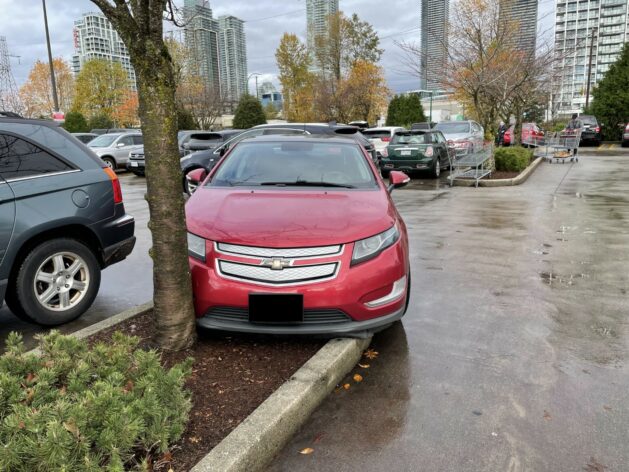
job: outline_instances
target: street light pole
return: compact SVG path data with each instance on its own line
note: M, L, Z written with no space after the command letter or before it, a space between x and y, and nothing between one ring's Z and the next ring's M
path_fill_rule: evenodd
M591 70L593 57L594 37L594 33L596 32L596 28L592 28L591 41L589 55L589 59L587 77L586 95L585 100L585 109L587 109L589 105L589 98L591 82Z
M256 98L259 100L258 78L258 77L263 74L257 73L253 73L249 74L247 81L247 85L248 84L251 78L255 76L256 88Z
M56 84L51 47L49 32L47 17L46 6L45 0L42 0L44 19L46 37L49 62L51 78L51 82L53 99L54 110L55 112L59 111L59 105Z

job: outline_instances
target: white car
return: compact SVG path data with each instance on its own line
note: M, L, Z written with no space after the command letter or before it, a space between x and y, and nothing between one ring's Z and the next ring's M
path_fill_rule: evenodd
M465 155L477 152L483 149L484 143L484 130L482 126L475 121L467 120L469 121L444 121L440 122L433 128L442 132L446 139L455 148L457 156Z
M103 134L94 139L87 144L111 169L121 168L125 169L131 152L139 150L143 148L143 138L141 132L127 132L123 133L119 133Z
M405 131L405 128L399 127L386 126L384 127L379 127L362 130L362 134L374 145L378 158L386 155L385 149L386 149L395 133L399 131Z

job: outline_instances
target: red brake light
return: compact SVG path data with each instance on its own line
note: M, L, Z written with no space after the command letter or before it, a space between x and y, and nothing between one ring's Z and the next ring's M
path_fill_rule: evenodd
M115 172L109 167L106 167L103 169L110 179L112 183L112 187L114 199L114 204L122 203L123 201L122 191L121 189L120 182Z
M380 139L384 142L389 142L391 141L391 137L389 136L385 137L383 137Z
M595 130L597 133L600 132L600 126L597 126L595 129Z

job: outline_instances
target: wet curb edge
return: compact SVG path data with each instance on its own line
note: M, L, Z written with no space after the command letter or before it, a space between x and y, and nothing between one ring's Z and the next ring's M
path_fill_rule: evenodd
M353 368L371 341L370 337L365 339L352 339L344 338L330 340L287 381L266 400L194 467L191 472L220 472L255 471L260 470L272 460L348 372Z
M541 163L543 161L543 157L537 157L534 161L517 176L510 179L480 180L479 183L479 187L490 187L509 186L518 185L524 183L533 172ZM468 187L475 185L475 180L471 179L458 179L454 178L454 185Z

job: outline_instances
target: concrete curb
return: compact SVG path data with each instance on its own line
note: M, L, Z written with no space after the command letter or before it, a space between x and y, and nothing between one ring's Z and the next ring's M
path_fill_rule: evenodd
M525 182L534 171L541 163L543 161L543 157L537 157L534 161L517 176L510 179L480 180L479 183L479 187L494 187L520 185ZM468 187L475 186L475 181L471 179L454 179L454 185Z
M364 349L368 347L372 337L365 339L333 339L324 346L287 381L266 400L192 469L191 472L234 472L259 470L269 463L340 381L353 367L359 360Z
M116 325L130 318L137 316L146 312L153 308L153 301L137 306L124 311L99 322L77 331L70 333L62 333L65 335L74 337L78 339L84 339L106 329ZM39 355L40 353L39 347L26 352Z

